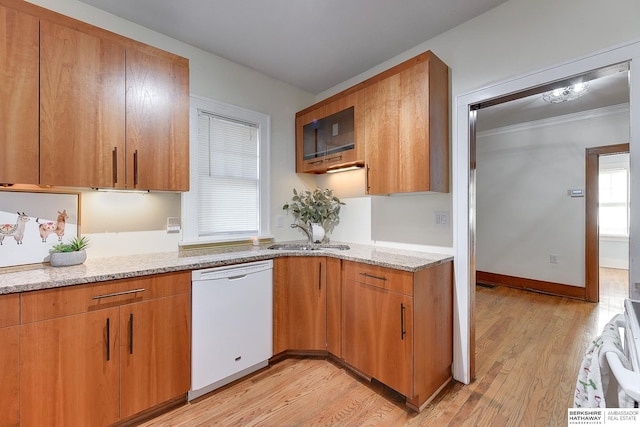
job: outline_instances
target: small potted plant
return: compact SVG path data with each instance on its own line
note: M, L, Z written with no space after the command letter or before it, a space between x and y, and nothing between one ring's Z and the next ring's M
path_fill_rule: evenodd
M85 236L83 237L75 237L67 243L59 243L50 249L50 258L49 260L51 265L56 267L77 265L83 263L86 259L86 253L85 249L89 246L89 239Z
M312 234L312 240L317 243L323 240L325 233L330 233L339 222L339 215L341 206L346 204L340 201L338 197L334 196L331 189L321 189L317 188L313 192L309 191L303 191L299 192L294 188L292 200L283 206L283 210L290 212L294 217L297 222Z

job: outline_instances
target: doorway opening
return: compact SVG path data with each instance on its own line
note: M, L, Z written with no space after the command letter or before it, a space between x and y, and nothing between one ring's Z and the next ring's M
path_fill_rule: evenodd
M629 144L620 144L586 149L586 233L585 239L586 273L586 300L592 302L601 302L622 311L623 300L629 296L629 227L630 223L629 194Z
M504 132L523 131L521 124L527 122L523 117L529 117L529 121L543 122L553 122L547 129L552 134L551 126L565 125L565 116L572 122L578 115L591 114L584 112L598 111L595 115L580 119L585 123L593 124L593 117L607 114L605 110L614 109L616 116L629 115L629 62L622 62L501 96L467 104L468 134L468 191L465 195L468 205L468 240L469 248L468 259L470 283L468 298L469 306L469 338L472 349L475 338L475 289L477 268L482 261L478 247L483 236L479 216L482 206L479 200L483 196L478 187L478 166L480 162L478 150L478 135L492 131L484 128L485 124L492 121L496 123L495 128L502 128ZM554 197L572 205L572 209L580 205L579 213L569 219L581 224L576 235L580 242L574 245L580 248L576 254L571 253L571 258L556 253L554 248L544 248L550 252L539 257L540 263L555 264L546 270L557 274L559 264L570 258L574 263L564 271L568 273L561 280L536 280L543 285L552 285L553 290L539 289L539 291L565 295L564 291L579 292L579 294L565 294L569 296L586 299L585 257L584 204L581 189L584 185L584 157L578 153L588 146L576 144L564 149L566 155L578 160L579 165L572 165L572 174L579 170L579 176L560 185L555 180ZM502 181L512 187L499 195L509 201L531 199L533 193L514 190L514 183L537 165L547 167L551 164L546 160L532 158L523 160L521 165L511 166L512 176L502 177ZM587 82L594 97L583 96L578 101L556 103L543 109L538 104L543 94ZM521 143L527 139L532 150L540 149L541 139L534 137L544 133L538 129L537 134L521 134L526 138L515 138ZM536 233L537 225L551 222L548 216L528 224L528 233L537 239L541 236ZM561 214L545 194L538 194L540 202L546 204L552 214ZM526 244L523 240L515 238L511 244L505 244L503 248L515 248L519 250ZM500 256L491 256L492 260L502 260L514 254L514 250L503 250ZM471 378L475 372L475 355L473 351L468 356ZM528 253L521 262L511 262L509 266L521 266L533 259ZM511 146L497 147L506 158L512 154ZM604 87L604 83L612 80L617 80L616 91ZM504 171L508 163L497 163L492 171ZM540 180L528 178L533 182L532 191L539 191ZM502 230L507 222L495 222L495 230ZM590 136L587 125L575 131ZM624 100L608 98L615 93L622 95ZM528 276L508 273L502 275L518 278ZM519 209L524 214L530 215L532 209ZM487 187L495 194L496 187L493 183ZM623 140L628 140L628 122ZM490 239L493 249L497 248L495 239ZM548 144L546 150L556 150L555 146ZM546 234L557 238L560 234L551 232ZM564 281L568 274L574 274L568 281ZM496 111L490 119L486 113ZM544 242L537 241L537 246L542 247ZM549 180L549 187L554 185L553 180ZM516 208L523 203L512 203ZM607 104L595 104L598 102L610 102ZM563 117L559 122L554 117ZM538 124L524 127L538 127ZM543 179L548 180L548 176L544 174ZM501 180L497 175L496 184ZM520 108L512 108L516 103ZM536 118L530 120L532 113ZM575 106L575 111L569 110ZM598 92L602 83L602 90Z

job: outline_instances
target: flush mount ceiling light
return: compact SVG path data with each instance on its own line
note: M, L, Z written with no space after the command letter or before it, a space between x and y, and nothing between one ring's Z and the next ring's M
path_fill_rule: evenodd
M589 87L588 82L578 83L578 84L561 88L556 89L548 92L543 93L542 97L544 101L551 103L560 103L568 101L574 100L582 96L587 92Z

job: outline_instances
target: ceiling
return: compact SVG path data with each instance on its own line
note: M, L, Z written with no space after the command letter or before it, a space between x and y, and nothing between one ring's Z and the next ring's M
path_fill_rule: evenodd
M571 101L553 104L544 101L541 94L551 87L530 90L524 97L513 96L515 99L485 108L480 108L477 113L477 131L483 131L560 116L601 108L628 103L629 99L629 87L628 64L624 63L594 71L583 76L575 76L562 83L567 84L579 81L587 81L589 85L588 91L581 97Z
M192 0L185 2L170 0L80 0L86 3L166 35L256 70L314 94L318 94L410 49L499 5L507 0L356 0Z

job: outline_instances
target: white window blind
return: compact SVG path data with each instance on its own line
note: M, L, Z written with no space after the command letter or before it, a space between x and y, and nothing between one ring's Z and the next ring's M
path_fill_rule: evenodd
M628 180L628 170L623 168L601 170L599 174L599 225L601 234L615 236L628 236L629 227Z
M198 209L198 228L201 236L213 236L223 234L245 234L257 235L259 231L259 156L258 125L215 115L200 110L198 121L198 139L199 143L198 164L198 185L200 193Z
M238 241L270 236L269 227L269 146L270 118L265 114L203 98L192 96L190 112L190 164L190 190L182 195L184 226L181 245Z

